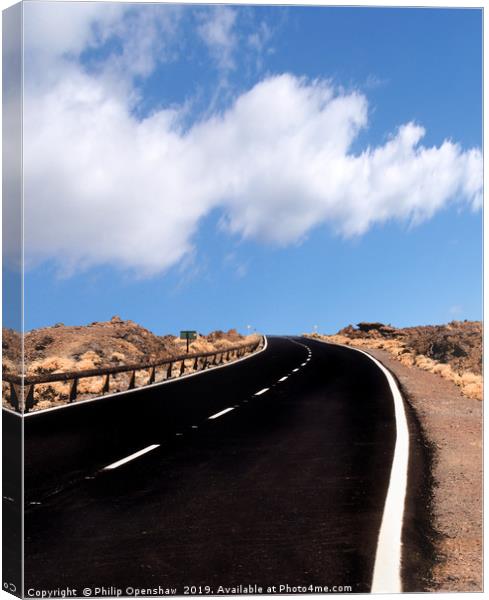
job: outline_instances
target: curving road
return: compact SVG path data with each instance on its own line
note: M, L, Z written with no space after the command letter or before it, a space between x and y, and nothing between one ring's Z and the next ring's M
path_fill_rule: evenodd
M178 594L186 592L185 586L209 586L199 591L214 593L251 591L243 586L259 586L270 591L337 591L370 592L376 551L396 442L396 421L392 394L384 373L368 357L356 351L303 338L270 337L265 351L242 362L186 379L102 401L26 417L26 439L38 440L26 446L25 588L48 589L59 587L122 589L131 587L175 589ZM69 444L70 433L79 428L101 429L73 468L55 464L41 478L38 466L61 426L60 444ZM121 427L110 430L104 423L109 414ZM70 412L72 424L58 424Z

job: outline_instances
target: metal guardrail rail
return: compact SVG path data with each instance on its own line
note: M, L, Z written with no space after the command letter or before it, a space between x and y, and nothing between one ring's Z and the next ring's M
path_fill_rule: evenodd
M36 404L34 393L36 385L71 382L68 398L69 403L76 402L78 395L78 384L80 379L95 377L105 377L100 395L110 394L110 378L121 373L131 373L127 390L144 387L156 383L157 369L164 367L164 378L157 383L180 377L185 373L186 361L193 361L192 372L203 371L207 369L242 357L247 354L255 352L265 342L262 336L258 341L246 344L241 344L225 349L202 353L185 354L154 361L111 367L105 367L85 370L25 376L3 373L2 380L10 384L10 396L9 401L16 411L21 411L21 403L20 398L25 397L24 412L29 412ZM136 386L136 372L149 370L148 378L145 384ZM177 371L177 377L173 377L174 366L180 363L180 367ZM27 390L25 396L19 392L19 386L22 390Z

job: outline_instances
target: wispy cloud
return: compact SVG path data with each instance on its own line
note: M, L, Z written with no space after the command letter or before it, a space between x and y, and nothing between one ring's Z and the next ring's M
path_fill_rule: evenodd
M274 48L270 45L273 35L273 31L269 24L262 20L248 36L247 41L248 47L254 51L253 56L255 60L255 67L259 72L263 69L265 56L274 53Z
M363 87L366 89L374 89L379 88L385 86L388 82L387 80L378 76L374 74L369 74L366 79Z
M238 43L238 38L235 29L237 14L236 9L224 6L215 6L201 13L201 21L198 27L198 32L220 69L227 71L235 68L235 64L233 55Z
M460 305L456 304L449 307L449 314L453 317L458 317L463 314L463 307Z

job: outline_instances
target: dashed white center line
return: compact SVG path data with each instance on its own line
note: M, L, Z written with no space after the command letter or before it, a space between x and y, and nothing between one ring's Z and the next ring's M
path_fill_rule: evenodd
M277 381L281 382L285 381L288 377L289 376L285 376L280 379Z
M160 447L160 444L153 444L124 458L109 465L103 468L103 470L111 470L119 467L159 447Z
M305 366L306 364L306 362L302 363L301 362L301 366Z
M263 388L263 389L253 395L257 396L261 395L267 392L268 390L269 392L269 388Z
M235 407L229 407L207 418L210 420L216 419L217 418L235 409L233 408Z
M300 369L298 368L295 369L294 368L292 372L296 372Z

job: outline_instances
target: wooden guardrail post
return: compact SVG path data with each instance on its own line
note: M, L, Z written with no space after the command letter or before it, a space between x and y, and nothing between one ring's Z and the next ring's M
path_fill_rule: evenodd
M172 374L173 362L170 362L168 366L166 375L166 379L170 379L172 376Z
M156 367L154 365L150 371L150 374L148 382L148 385L153 384L155 381L156 372L155 371Z
M77 397L77 391L78 379L76 376L73 380L69 396L69 402L71 403L75 401Z
M135 382L136 372L134 369L131 376L129 385L128 390L134 389L136 381Z
M182 376L184 374L185 370L185 359L182 359L181 364L179 375Z
M18 411L20 410L18 394L14 383L10 381L10 404L12 405L14 409Z
M34 384L31 384L28 391L25 402L25 411L28 412L33 408L35 404L34 393Z
M103 385L102 392L103 394L106 393L110 392L110 374L107 374Z

